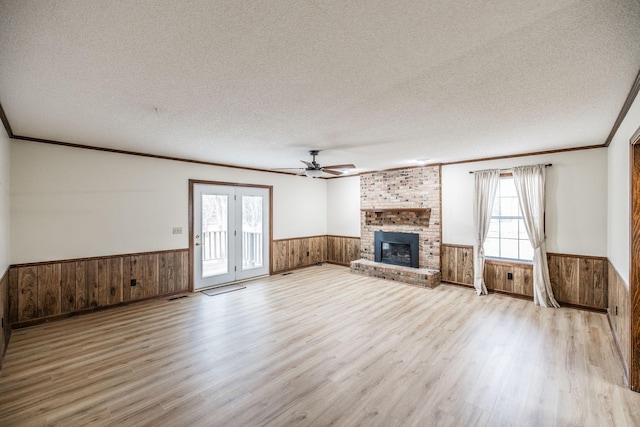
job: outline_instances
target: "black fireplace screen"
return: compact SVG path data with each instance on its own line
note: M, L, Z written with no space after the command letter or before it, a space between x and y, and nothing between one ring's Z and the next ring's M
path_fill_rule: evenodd
M402 244L386 242L382 242L381 251L381 262L383 262L400 265L411 266L411 259L412 259L410 250L411 246L407 244Z
M419 242L419 238L418 234L412 233L404 233L376 231L374 236L375 252L374 250L375 261L389 264L419 268L419 257L418 252Z

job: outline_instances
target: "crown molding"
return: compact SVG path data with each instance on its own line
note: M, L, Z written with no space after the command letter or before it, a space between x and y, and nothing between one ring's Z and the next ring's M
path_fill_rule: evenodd
M622 122L625 118L634 101L640 90L640 69L637 75L627 97L605 142L604 146L608 147L611 143L614 137Z

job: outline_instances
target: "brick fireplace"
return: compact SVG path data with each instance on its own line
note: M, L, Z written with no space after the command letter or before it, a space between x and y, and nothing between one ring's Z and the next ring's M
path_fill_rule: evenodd
M428 166L426 167L376 172L362 175L360 179L361 201L361 259L351 262L351 270L357 273L399 281L421 286L436 287L440 281L441 203L440 166ZM418 268L375 262L375 231L403 233L414 233L418 235Z

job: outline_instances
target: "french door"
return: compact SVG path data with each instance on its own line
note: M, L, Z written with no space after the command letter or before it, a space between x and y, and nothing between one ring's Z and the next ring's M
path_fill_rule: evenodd
M194 289L197 290L269 274L270 189L262 187L249 187L193 183L193 230L192 228Z

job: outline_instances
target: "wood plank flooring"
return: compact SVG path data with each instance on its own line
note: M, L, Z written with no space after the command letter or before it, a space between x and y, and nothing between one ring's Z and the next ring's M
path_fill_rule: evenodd
M148 425L153 426L323 426L327 425L442 426L640 426L640 395L624 388L622 370L604 314L568 309L544 309L525 301L495 294L479 297L470 289L444 285L432 290L351 274L344 266L324 265L248 282L245 290L209 297L198 293L173 301L160 300L135 304L14 331L0 376L0 426Z

